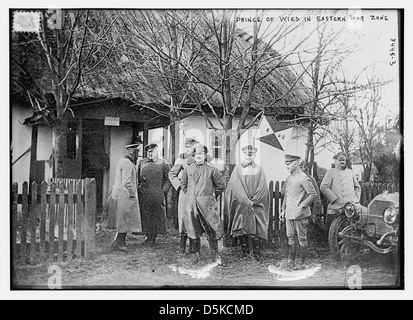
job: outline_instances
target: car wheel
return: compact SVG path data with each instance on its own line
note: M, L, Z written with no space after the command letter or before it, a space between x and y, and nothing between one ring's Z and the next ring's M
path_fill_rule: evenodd
M345 260L349 260L355 257L359 250L360 245L356 243L341 235L357 236L358 232L350 223L348 219L342 214L336 217L333 221L331 225L329 230L329 234L328 238L330 250L334 258L338 260L342 259Z

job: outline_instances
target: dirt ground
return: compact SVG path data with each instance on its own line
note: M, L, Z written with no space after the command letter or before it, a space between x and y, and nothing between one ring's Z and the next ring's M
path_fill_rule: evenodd
M341 289L348 289L352 273L349 273L349 267L355 265L361 269L361 280L355 283L363 288L396 288L397 262L395 256L389 255L383 256L367 250L361 252L358 258L350 263L335 260L330 256L326 243L321 247L319 258L311 257L307 260L309 267L320 264L321 268L311 276L304 279L292 281L280 281L275 274L269 272L269 266L273 265L278 266L285 255L282 250L266 249L263 253L263 259L260 263L249 257L243 258L240 248L224 248L220 254L222 265L216 266L210 271L209 276L199 278L177 272L179 268L197 270L208 267L213 262L209 255L209 248L203 243L201 250L201 257L197 260L187 255L179 255L179 238L177 234L162 235L158 236L156 247L151 247L144 245L144 236L128 236L127 243L130 251L125 253L112 250L110 245L115 235L114 231L100 230L97 233L97 254L94 260L75 260L69 263L60 263L32 266L19 266L15 268L12 277L12 289L34 290L49 289L51 273L49 267L56 264L61 270L61 281L62 289L89 289L98 290L121 289L197 289Z

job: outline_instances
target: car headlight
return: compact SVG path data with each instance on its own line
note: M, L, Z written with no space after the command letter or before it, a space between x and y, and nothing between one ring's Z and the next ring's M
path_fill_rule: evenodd
M345 215L350 219L350 218L354 217L354 216L356 213L356 208L354 204L349 202L350 203L346 203L344 210Z
M397 212L396 208L392 207L389 207L385 209L383 218L386 224L392 224L396 221L397 217Z

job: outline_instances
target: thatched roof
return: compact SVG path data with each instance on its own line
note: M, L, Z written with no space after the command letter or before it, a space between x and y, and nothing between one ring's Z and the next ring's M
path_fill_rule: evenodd
M119 98L131 101L138 107L151 104L160 106L161 112L167 114L170 97L159 74L147 72L143 73L138 69L149 68L147 57L144 57L146 47L136 39L128 36L128 42L124 38L130 31L119 23L119 34L113 37L114 48L96 70L95 74L86 75L81 79L81 83L73 99L75 104L80 100ZM282 59L282 55L275 50L266 48L266 44L262 42L258 47L258 53L265 55L266 63L261 63L257 78L269 73L267 77L257 84L253 94L250 114L254 115L258 112L263 111L276 114L292 114L306 112L303 108L310 99L310 92L301 81L297 81L298 76L288 62ZM242 63L250 64L251 46L251 35L241 30L236 30L236 34L234 50L243 51L249 53L241 58L245 60L233 68L234 73L231 77L231 88L235 105L239 96L242 102L249 88L247 83L244 91L240 93L239 89L247 76L244 72ZM220 72L212 56L204 55L201 63L197 63L194 70L201 79L219 86L220 82ZM206 86L201 89L212 96L209 100L218 112L222 104L222 96ZM184 74L180 74L181 83L178 82L178 96L183 97L186 90L190 90ZM190 111L194 101L185 101L182 105ZM211 48L215 45L211 39L208 44ZM149 85L153 90L148 90Z

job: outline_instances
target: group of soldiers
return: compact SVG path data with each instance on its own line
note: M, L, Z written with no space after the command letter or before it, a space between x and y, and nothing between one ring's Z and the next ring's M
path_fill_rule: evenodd
M269 212L271 197L263 168L255 162L257 147L250 145L242 147L242 161L234 166L228 184L217 168L210 164L211 158L208 154L208 148L192 138L186 138L185 143L185 153L179 155L171 169L166 160L159 158L158 145L151 143L144 147L146 157L136 163L141 144L131 144L126 146L126 154L117 164L114 184L103 212L101 226L107 229L116 229L117 235L111 247L121 251L127 251L126 238L128 233L137 235L145 234L145 244L155 246L157 234L166 234L166 196L172 186L179 192L178 209L178 219L180 238L180 253L185 254L200 255L201 247L201 236L206 234L212 258L218 258L218 241L225 233L241 245L243 254L252 256L257 259L261 259L262 240L267 240L268 234ZM346 157L343 152L334 156L335 167L327 172L319 189L315 179L308 174L305 162L301 161L298 155L285 154L285 166L290 173L281 191L284 197L280 214L280 223L285 223L286 233L288 241L288 257L286 261L287 267L304 268L308 249L308 225L315 224L324 225L321 221L322 207L320 197L320 189L329 201L325 224L327 229L333 218L346 202L351 201L358 203L360 198L360 187L351 170L346 167ZM295 261L298 249L300 260ZM222 201L217 200L222 195Z

